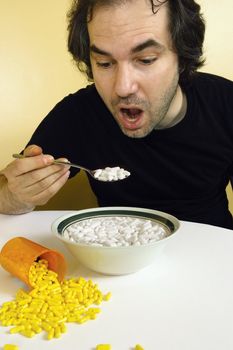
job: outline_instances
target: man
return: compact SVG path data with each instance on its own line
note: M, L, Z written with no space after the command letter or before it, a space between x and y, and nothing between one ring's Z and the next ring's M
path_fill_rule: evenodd
M95 82L90 86L66 97L56 105L36 130L24 152L25 159L15 160L2 170L1 185L0 211L4 213L22 213L32 210L35 206L44 204L62 187L69 177L77 173L67 166L53 165L53 159L65 156L68 160L92 169L118 165L130 171L132 175L125 180L112 183L101 183L89 178L90 184L101 206L116 205L149 207L176 215L179 219L201 222L233 229L233 220L228 208L225 188L233 173L233 93L232 82L216 76L195 72L203 64L202 53L205 26L200 11L200 7L192 0L93 0L74 1L69 17L69 30L68 47L80 69L85 71L89 79Z

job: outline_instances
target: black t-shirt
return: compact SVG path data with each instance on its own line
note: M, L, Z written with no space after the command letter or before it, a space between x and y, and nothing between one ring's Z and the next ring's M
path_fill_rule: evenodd
M92 169L117 166L123 167L131 172L131 176L123 181L112 183L102 183L89 178L90 184L100 206L133 206L151 208L167 212L183 220L206 223L233 229L233 220L228 208L228 202L226 197L225 188L230 178L233 174L233 83L227 79L204 73L198 73L185 91L188 105L187 112L183 120L173 127L161 130L154 130L148 136L139 139L129 138L123 134L109 111L98 94L94 84L69 95L56 105L39 126L28 144L36 144L42 147L45 153L51 154L55 157L66 157L71 161ZM71 177L78 172L72 169Z

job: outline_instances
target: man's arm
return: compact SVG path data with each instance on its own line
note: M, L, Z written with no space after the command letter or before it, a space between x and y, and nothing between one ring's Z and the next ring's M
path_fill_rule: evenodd
M9 190L7 185L7 181L6 177L2 174L0 174L0 213L5 214L21 214L29 212L33 210L35 206L31 205L33 204L19 202Z
M28 147L24 152L25 158L12 161L7 167L0 172L0 213L7 214L20 214L32 211L37 205L43 205L47 203L49 199L53 197L65 183L69 176L69 166L62 166L53 164L53 157L49 155L44 155L40 147L34 145Z

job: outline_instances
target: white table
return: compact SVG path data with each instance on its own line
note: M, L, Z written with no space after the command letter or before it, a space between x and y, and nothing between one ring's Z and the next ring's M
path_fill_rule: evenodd
M27 214L15 216L0 215L0 249L6 241L15 236L24 236L48 247L57 249L64 254L69 266L68 276L73 275L91 279L98 284L103 292L112 291L112 300L101 305L102 312L95 321L90 321L82 325L68 324L68 332L60 338L49 341L41 334L29 339L19 335L9 335L7 327L0 327L0 348L6 343L15 343L23 350L61 349L93 350L98 343L110 343L113 350L132 350L135 344L139 343L147 350L233 350L233 231L212 226L185 222L181 222L181 227L174 238L169 241L162 254L157 257L152 265L134 274L124 276L112 277L99 275L78 265L62 243L53 236L50 230L51 222L68 211L38 211ZM23 287L23 283L13 277L0 267L0 303L13 298L18 288Z

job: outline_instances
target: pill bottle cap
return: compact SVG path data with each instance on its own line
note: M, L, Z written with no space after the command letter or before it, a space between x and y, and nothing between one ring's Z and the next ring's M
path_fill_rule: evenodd
M40 259L44 259L48 261L48 268L58 274L58 279L60 282L64 279L66 271L66 262L64 256L59 252L55 250L52 250L37 243L26 238L22 237L16 237L6 242L2 249L0 253L0 263L2 267L13 275L17 277L29 286L30 286L29 276L29 272L30 268L34 262Z

